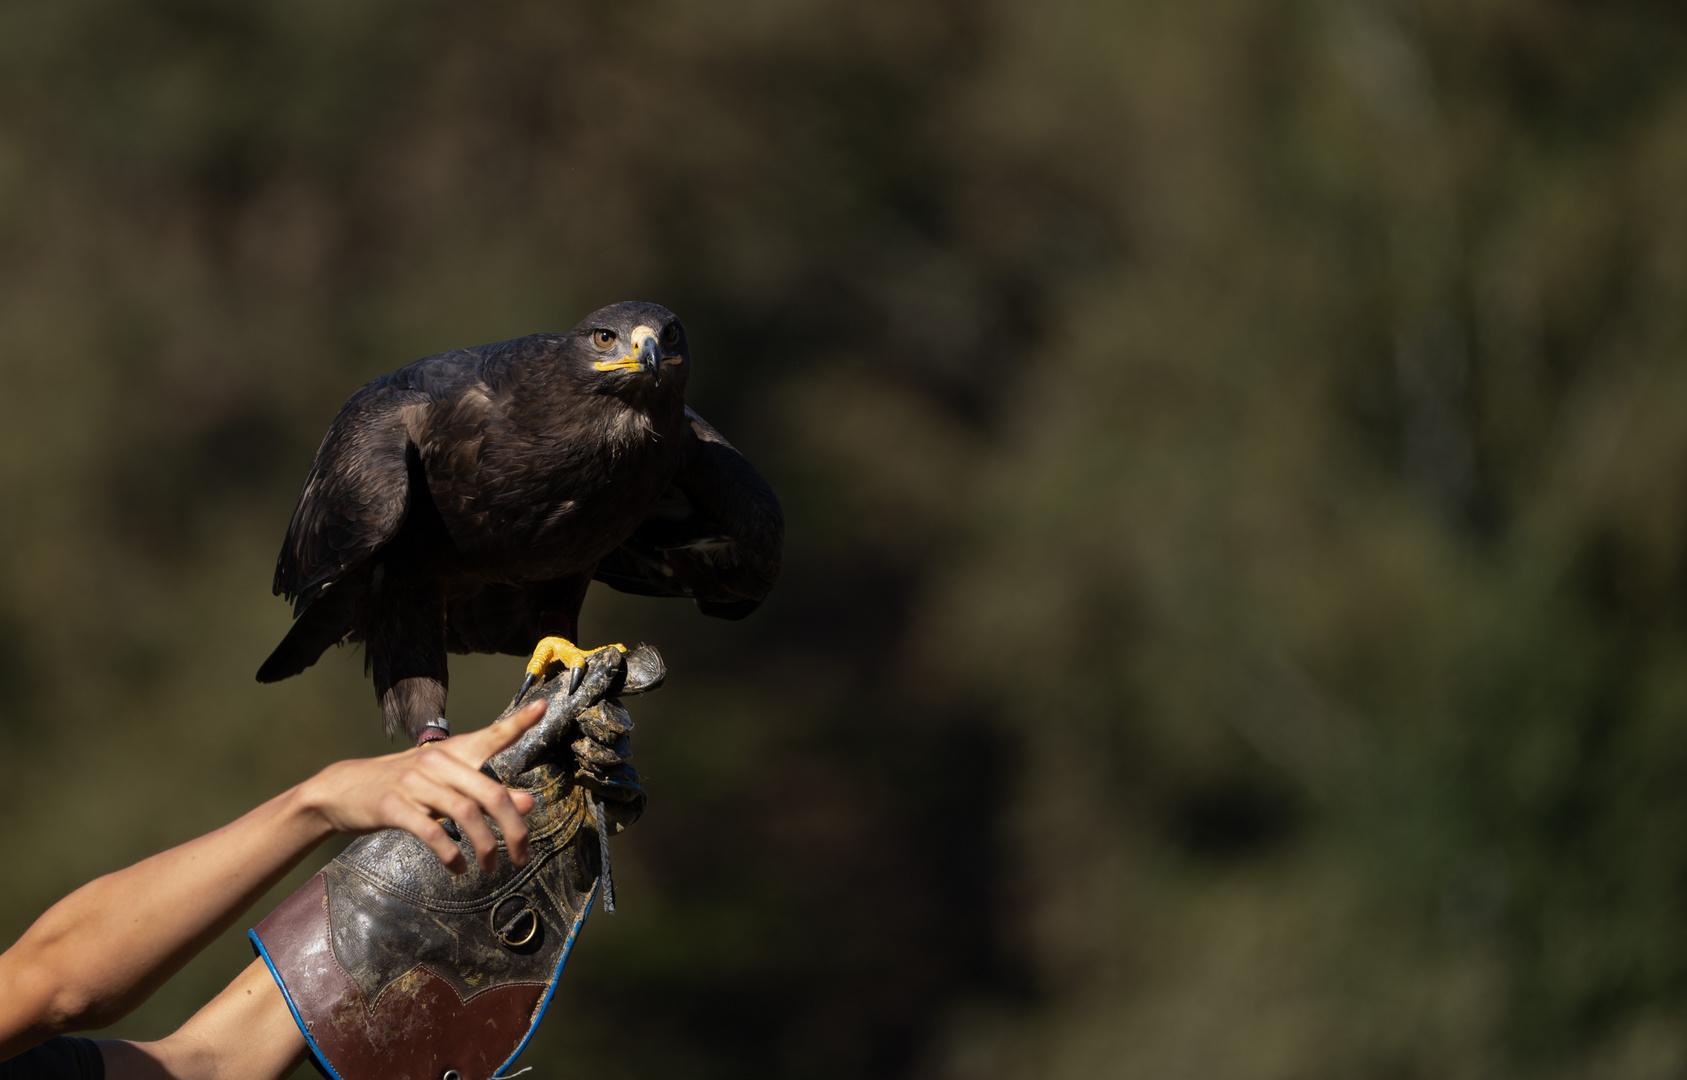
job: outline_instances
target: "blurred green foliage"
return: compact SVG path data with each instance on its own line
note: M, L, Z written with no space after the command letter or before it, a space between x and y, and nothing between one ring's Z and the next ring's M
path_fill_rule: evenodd
M274 553L315 440L360 383L425 353L570 325L603 302L652 298L683 315L698 356L691 400L769 474L790 514L787 571L771 603L747 623L706 622L687 606L593 592L585 637L655 641L671 662L670 686L635 709L652 809L617 849L623 913L592 920L530 1058L539 1075L1027 1078L1677 1076L1687 1065L1687 520L1687 12L1638 0L1207 0L1197 3L628 0L624 3L18 0L0 7L0 806L8 846L0 941L81 881L214 826L334 758L385 750L359 656L346 650L279 687L251 681L288 614L267 590ZM247 961L233 932L117 1031L167 1032ZM494 714L520 675L513 658L455 660L457 722Z

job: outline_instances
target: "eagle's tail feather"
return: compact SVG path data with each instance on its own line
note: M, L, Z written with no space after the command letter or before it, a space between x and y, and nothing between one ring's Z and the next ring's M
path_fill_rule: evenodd
M286 635L258 670L256 678L261 683L273 683L301 673L316 662L328 648L344 641L354 628L344 612L334 610L337 605L324 604L321 599L298 616Z

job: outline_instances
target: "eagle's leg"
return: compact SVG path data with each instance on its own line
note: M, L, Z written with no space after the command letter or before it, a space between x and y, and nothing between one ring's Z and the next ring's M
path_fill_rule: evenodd
M538 643L527 666L524 679L513 700L518 702L537 680L544 677L547 670L554 664L561 664L571 670L569 692L576 690L584 674L587 657L602 649L582 650L566 638L558 636L547 636ZM602 648L615 648L626 654L627 648L622 644L616 643Z
M438 581L396 575L389 566L377 565L369 603L371 619L364 632L367 646L366 662L373 675L374 687L389 738L401 730L414 740L444 715L449 680L445 634L444 592Z

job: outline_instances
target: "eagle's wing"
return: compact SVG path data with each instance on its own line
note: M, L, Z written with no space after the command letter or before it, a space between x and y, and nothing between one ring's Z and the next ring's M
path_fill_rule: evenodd
M703 614L732 619L742 618L754 610L771 590L780 568L784 528L782 509L771 488L749 462L696 413L688 409L683 461L671 487L631 537L599 563L595 577L619 590L644 595L694 598Z
M405 421L405 409L423 406L428 395L388 377L366 385L348 400L328 430L314 458L284 540L275 571L273 592L294 602L297 616L348 568L367 558L396 535L406 518L412 469L419 467L419 457Z

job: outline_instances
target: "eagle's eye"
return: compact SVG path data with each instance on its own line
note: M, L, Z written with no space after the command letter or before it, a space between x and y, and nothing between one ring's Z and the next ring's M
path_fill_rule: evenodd
M677 343L679 336L679 327L677 323L670 323L664 329L661 336L661 340L663 344L671 346Z
M592 340L596 348L601 351L605 351L612 347L618 338L615 332L608 329L600 328L593 331Z

